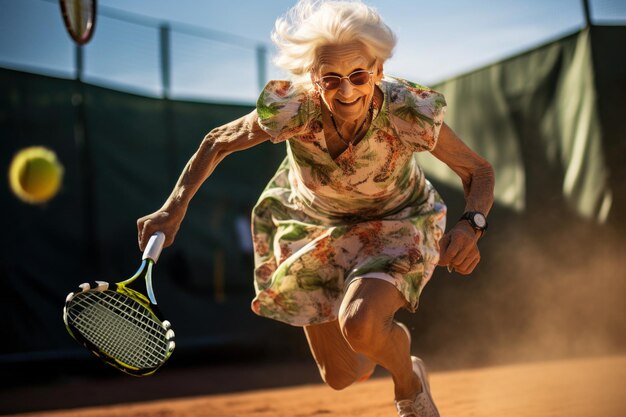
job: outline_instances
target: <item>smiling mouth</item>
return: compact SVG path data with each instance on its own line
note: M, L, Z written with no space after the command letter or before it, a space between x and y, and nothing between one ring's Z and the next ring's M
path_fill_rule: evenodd
M345 105L352 105L360 101L361 97L360 97L353 100L349 101L338 99L337 100L340 104Z

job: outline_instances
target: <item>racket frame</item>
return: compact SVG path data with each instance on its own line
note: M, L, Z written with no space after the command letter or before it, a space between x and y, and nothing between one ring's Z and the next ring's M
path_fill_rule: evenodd
M164 235L158 231L150 240L143 255L141 265L135 274L126 280L116 283L110 283L103 281L97 281L90 283L84 283L79 286L80 291L68 293L63 310L63 319L67 330L71 336L104 362L128 374L135 376L148 376L153 374L169 359L175 347L175 335L168 320L164 320L162 313L157 305L153 290L150 271L146 272L146 288L148 296L127 286L139 278L146 268L151 269L158 259L164 240ZM145 368L139 368L125 363L101 350L93 343L83 336L81 332L73 326L69 320L68 308L71 303L78 294L89 292L103 292L112 291L134 300L147 310L164 328L167 344L167 350L165 358L155 367Z

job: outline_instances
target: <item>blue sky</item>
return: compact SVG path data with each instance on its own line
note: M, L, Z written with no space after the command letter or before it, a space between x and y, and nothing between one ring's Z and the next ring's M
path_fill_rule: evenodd
M481 1L453 0L426 1L392 0L368 0L368 4L376 8L398 36L399 41L394 56L386 64L385 72L426 84L431 84L505 58L576 30L583 25L582 0L485 0ZM158 22L177 22L238 35L267 45L272 53L270 35L275 19L295 4L295 0L237 0L227 1L205 0L100 0L102 14L98 18L95 36L85 50L85 81L150 95L160 95ZM172 92L174 97L198 99L218 99L237 102L253 102L258 92L254 48L244 48L174 31L172 38ZM57 3L49 0L0 0L0 65L69 77L73 74L73 45L64 31ZM150 27L116 20L105 12L112 9L129 12L149 18ZM593 3L592 14L597 17L619 12L624 17L624 7L615 5L613 0L598 0ZM268 78L281 78L281 73L268 62Z

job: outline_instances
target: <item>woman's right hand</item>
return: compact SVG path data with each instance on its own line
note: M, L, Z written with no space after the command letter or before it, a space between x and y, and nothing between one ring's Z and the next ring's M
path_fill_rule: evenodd
M179 208L162 208L153 213L137 219L138 237L139 250L144 251L149 239L155 232L160 231L164 233L165 237L164 247L170 246L173 242L185 215L186 210Z

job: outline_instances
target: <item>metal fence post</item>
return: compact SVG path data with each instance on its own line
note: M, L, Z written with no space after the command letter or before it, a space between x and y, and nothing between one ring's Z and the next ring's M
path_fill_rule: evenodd
M592 25L590 14L589 0L583 0L583 6L585 22L585 27L590 28Z
M171 30L168 24L164 23L160 25L160 58L163 108L163 113L165 126L166 144L168 159L167 171L170 183L174 183L178 177L177 172L177 143L175 129L175 117L173 109L173 104L170 99L171 95L171 58L170 51L171 41L170 43Z
M83 46L81 45L75 44L75 79L79 81L82 81L83 75L84 63Z
M84 243L81 258L82 268L90 273L93 279L100 279L101 270L96 223L97 219L97 213L95 190L95 171L87 120L86 95L85 86L83 82L84 70L84 46L75 44L75 84L71 101L74 108L74 139L78 154L81 179L81 195L83 210Z
M170 54L170 27L166 24L162 24L160 27L160 55L161 71L162 93L163 98L169 98L170 94L171 80L171 74L170 69L171 65Z
M267 50L265 46L261 44L256 46L257 68L257 75L259 92L263 90L267 81L266 76L266 60Z

